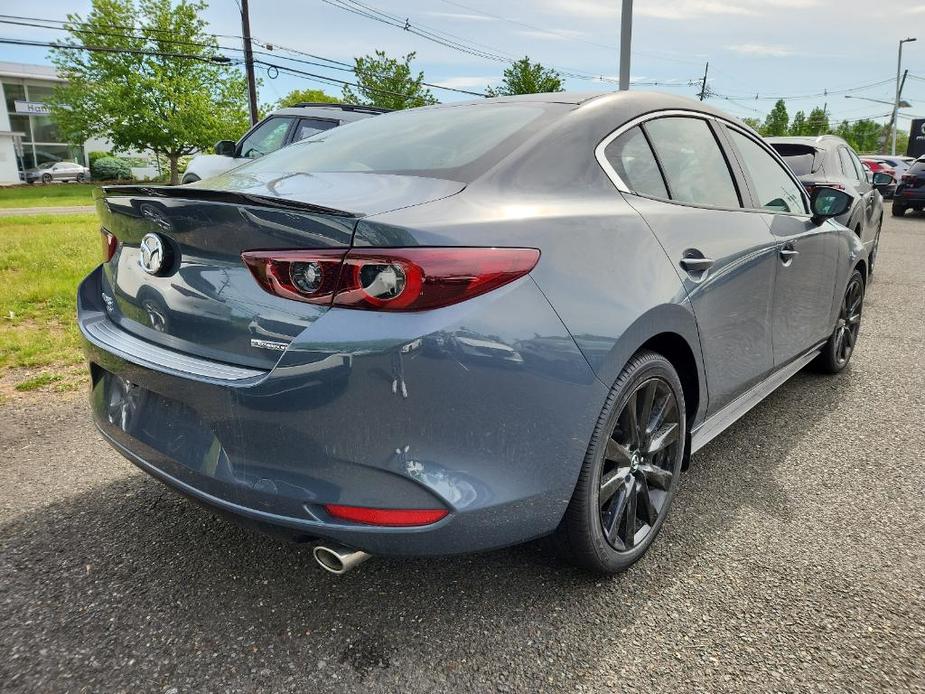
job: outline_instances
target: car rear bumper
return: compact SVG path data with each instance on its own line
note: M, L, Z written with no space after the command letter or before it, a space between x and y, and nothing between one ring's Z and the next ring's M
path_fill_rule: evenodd
M571 495L592 431L607 393L530 277L455 307L416 314L384 314L332 309L295 340L272 370L263 371L192 358L131 337L109 321L101 298L98 268L80 285L77 313L92 376L91 404L98 428L115 449L146 472L202 503L247 520L272 527L297 540L324 538L377 554L412 555L450 554L505 546L546 534L557 526ZM377 527L346 522L327 515L323 505L332 503L378 508L446 508L449 515L432 525L410 528ZM475 333L506 348L473 357L457 347L453 335Z
M925 186L913 188L906 188L900 185L896 190L894 198L894 202L905 204L921 204L925 203Z

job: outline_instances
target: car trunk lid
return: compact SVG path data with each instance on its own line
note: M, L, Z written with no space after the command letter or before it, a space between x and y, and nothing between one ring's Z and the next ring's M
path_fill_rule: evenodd
M463 184L436 179L358 173L316 175L298 174L298 185L292 176L250 181L250 185L229 181L224 185L168 187L146 186L106 187L97 203L103 227L120 241L113 259L103 265L102 291L109 318L124 330L163 347L217 361L267 369L272 368L290 341L328 311L328 306L293 301L269 294L258 284L240 257L245 250L349 249L357 220L365 216L421 203L460 191Z

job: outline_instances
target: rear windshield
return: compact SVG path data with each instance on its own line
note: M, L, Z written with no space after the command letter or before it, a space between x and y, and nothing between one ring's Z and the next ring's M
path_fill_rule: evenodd
M402 111L365 119L323 132L236 169L235 173L273 172L278 173L352 172L404 173L465 180L498 160L548 121L552 104L485 104Z
M799 176L807 175L815 172L821 163L821 157L817 157L817 151L813 146L779 143L771 143L774 148L781 156L796 175Z

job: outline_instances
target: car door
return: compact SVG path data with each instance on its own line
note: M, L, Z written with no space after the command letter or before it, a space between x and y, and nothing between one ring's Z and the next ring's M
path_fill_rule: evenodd
M65 165L59 162L52 165L51 169L51 173L53 180L62 180L66 175Z
M773 367L770 328L776 245L761 215L742 209L738 181L716 137L711 119L694 115L655 117L620 134L607 145L604 153L618 180L622 179L630 202L652 229L673 265L691 302L699 330L709 393L708 414L717 411L770 372Z
M753 208L760 210L777 244L772 327L772 340L775 368L780 367L800 356L827 336L832 330L832 304L835 291L839 246L836 228L827 223L819 225L813 223L803 188L774 152L747 131L724 125L724 132L732 146L745 174Z

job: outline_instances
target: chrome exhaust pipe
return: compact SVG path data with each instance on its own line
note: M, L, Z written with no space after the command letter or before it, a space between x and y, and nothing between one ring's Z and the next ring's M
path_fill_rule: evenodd
M363 551L355 550L339 545L328 546L324 545L316 545L313 550L313 557L322 568L331 573L338 575L344 574L366 561L371 555Z

